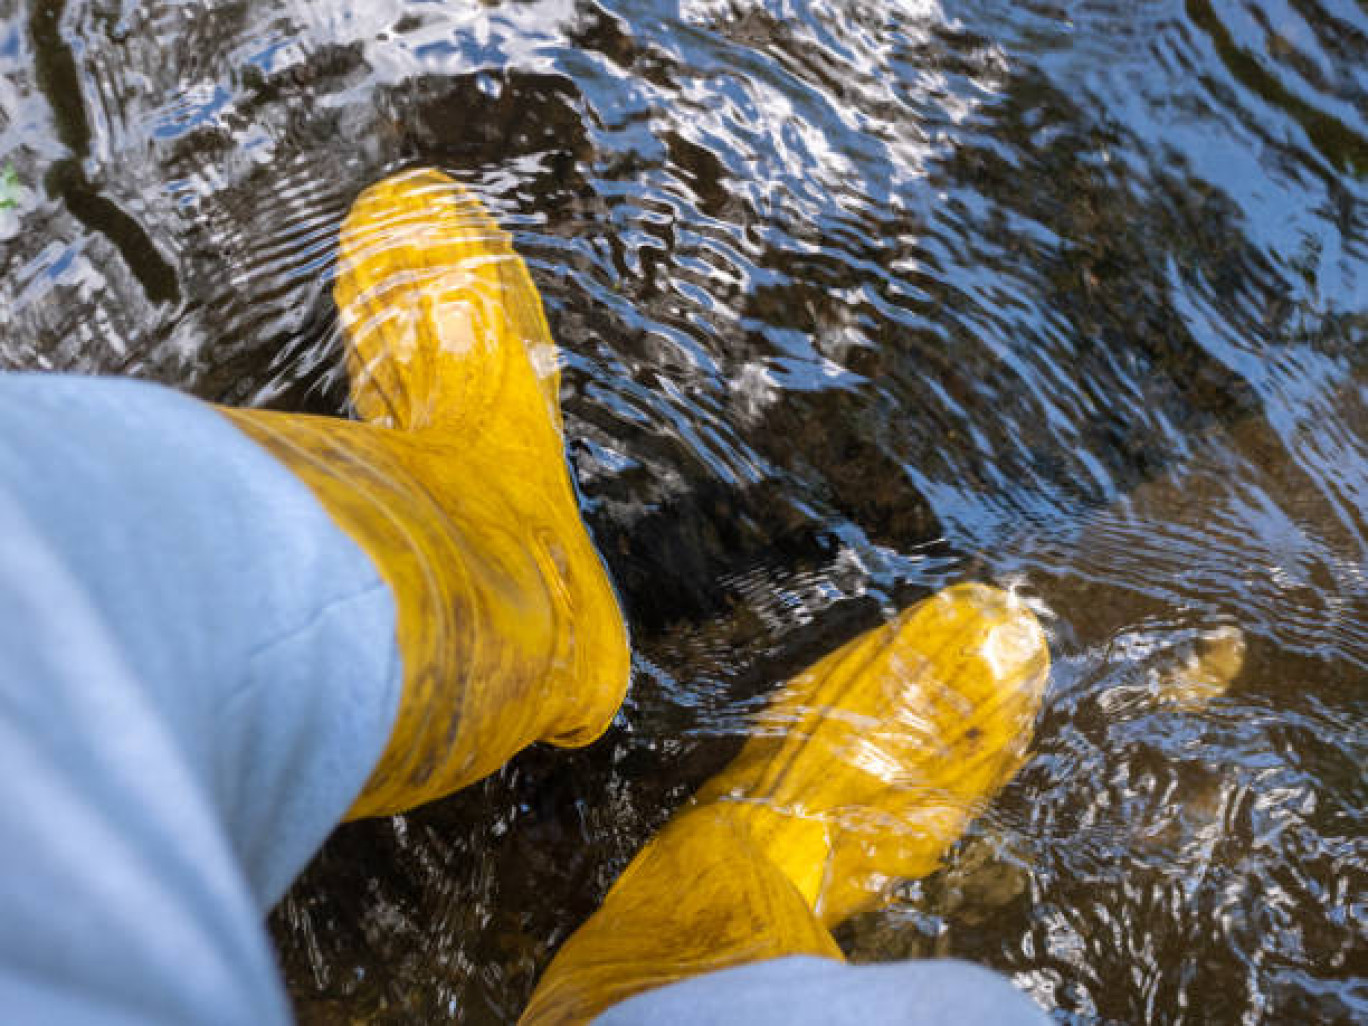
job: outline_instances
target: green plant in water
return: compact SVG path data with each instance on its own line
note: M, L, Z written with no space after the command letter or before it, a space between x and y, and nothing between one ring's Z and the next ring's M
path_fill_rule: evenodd
M7 163L3 172L0 172L0 210L10 209L17 206L22 193L22 185L12 163Z

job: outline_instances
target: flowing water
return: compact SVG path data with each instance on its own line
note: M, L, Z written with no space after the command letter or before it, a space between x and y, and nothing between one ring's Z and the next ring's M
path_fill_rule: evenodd
M411 815L341 830L272 920L302 1022L509 1022L548 959L647 838L734 750L773 683L931 589L968 577L1001 582L1047 607L1055 666L1031 761L939 871L840 931L854 960L950 953L1003 970L1062 1023L1368 1022L1368 10L1361 0L527 0L0 0L0 364L142 375L224 402L340 413L346 392L330 280L337 224L357 191L397 166L436 164L474 189L517 235L562 346L569 453L587 517L625 599L636 647L632 694L606 739L582 752L532 751L472 790ZM1173 700L1193 661L1211 653L1240 669L1226 693L1204 701Z

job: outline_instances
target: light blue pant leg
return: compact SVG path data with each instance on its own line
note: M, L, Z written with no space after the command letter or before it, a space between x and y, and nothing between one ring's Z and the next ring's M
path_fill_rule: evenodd
M1033 1002L997 973L963 962L946 960L916 961L873 966L852 966L825 959L795 957L750 965L697 977L631 998L595 1019L595 1026L1048 1026L1049 1020Z
M368 558L334 525L303 484L209 407L167 390L128 381L0 375L0 1018L15 1023L281 1023L290 1019L262 918L343 815L381 754L396 714L400 687L393 600Z

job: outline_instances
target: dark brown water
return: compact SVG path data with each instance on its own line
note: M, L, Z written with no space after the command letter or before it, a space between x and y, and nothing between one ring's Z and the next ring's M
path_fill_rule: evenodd
M647 837L733 751L771 684L901 605L969 575L1015 586L1048 606L1056 666L1033 760L938 873L841 933L854 959L957 954L1004 970L1064 1023L1368 1022L1368 11L1359 0L1171 0L1075 4L933 0L654 0L482 2L0 0L0 365L138 374L226 402L339 412L344 389L329 283L336 226L357 190L405 163L438 164L475 189L517 234L563 348L570 454L588 517L628 606L637 656L632 695L609 736L584 753L530 752L493 780L415 815L341 831L272 920L302 1021L499 1023L514 1019L542 967ZM1235 627L1245 643L1243 668L1227 692L1204 705L1163 699L1195 647Z

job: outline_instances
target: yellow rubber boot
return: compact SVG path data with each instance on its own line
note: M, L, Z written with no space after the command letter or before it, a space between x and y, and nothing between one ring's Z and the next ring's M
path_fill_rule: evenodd
M1024 757L1050 665L1044 633L1030 610L1002 590L963 584L937 594L839 649L785 686L768 707L742 751L629 865L594 916L569 939L549 966L520 1022L525 1026L586 1023L609 1007L635 994L706 972L784 955L805 954L842 957L828 930L861 909L883 901L894 882L929 874L991 796L1013 775Z
M225 408L223 413L305 480L335 520L372 558L396 597L404 685L399 714L389 744L349 817L394 813L447 794L492 772L531 742L584 745L605 731L625 694L629 665L625 624L605 571L580 518L564 458L555 350L537 292L521 259L479 202L440 172L401 173L370 188L356 202L342 229L335 295L347 344L351 399L361 421Z

